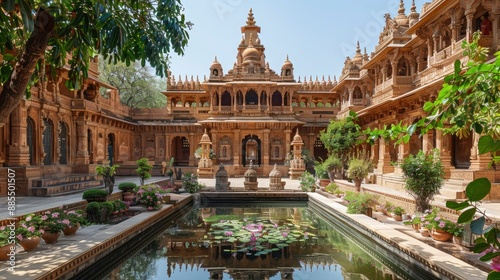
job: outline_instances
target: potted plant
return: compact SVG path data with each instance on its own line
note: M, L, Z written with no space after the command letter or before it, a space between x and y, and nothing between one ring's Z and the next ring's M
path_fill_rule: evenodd
M360 192L362 180L367 176L371 167L371 163L367 159L355 158L349 161L348 173L348 177L352 179L354 182L356 189L357 192Z
M381 205L380 209L383 214L387 216L390 216L390 214L392 211L394 207L394 206L391 202L387 201L386 201L384 205Z
M42 231L39 230L39 225L41 224L41 220L39 215L29 214L22 220L19 223L15 230L17 243L21 245L25 251L30 251L36 249L41 241Z
M338 188L334 190L333 193L335 195L340 198L344 193L343 191Z
M73 210L67 211L66 209L63 213L62 222L64 225L63 231L64 235L74 235L81 225L86 224L86 220L83 214L83 210Z
M162 197L165 192L161 187L155 184L147 184L149 185L140 186L138 191L137 192L137 196L140 204L144 205L147 209L151 211L160 209L162 207L162 203L163 199Z
M393 217L395 221L402 221L402 214L406 211L401 207L397 206L392 209Z
M99 202L90 202L87 206L86 208L87 218L89 222L99 224L101 221L100 217L100 213L101 207Z
M368 193L364 193L352 192L348 191L343 199L348 202L347 209L347 214L366 214L369 216L371 216L370 210L376 202L374 196Z
M110 166L109 164L105 163L101 165L96 166L96 171L98 176L102 176L105 188L106 191L107 189L107 195L111 195L113 191L115 179L114 176L116 172L116 168L120 166L114 165Z
M108 223L111 215L115 210L115 205L114 203L110 201L108 201L99 203L100 205L100 222L103 223Z
M338 185L332 182L333 183L328 184L325 188L325 191L331 194L335 194L333 193L338 189Z
M454 244L456 244L462 246L462 243L464 231L464 226L457 223L452 233L453 235L452 239Z
M299 180L300 180L300 185L299 185L303 192L314 192L316 187L315 184L315 179L313 175L307 171L305 171L301 176Z
M403 160L400 166L403 173L406 183L404 187L407 192L415 199L417 212L422 212L429 208L429 203L439 191L441 188L444 174L444 169L439 158L439 150L435 149L431 154L426 155L421 151L416 155L411 155Z
M118 185L118 190L119 188L122 192L122 195L123 201L133 201L135 195L135 191L134 191L137 186L135 183L131 182L123 182Z
M416 232L419 232L422 221L420 216L414 216L412 219L404 221L402 222L406 225L410 225Z
M197 177L195 174L188 172L184 174L184 177L182 186L184 189L186 191L190 193L196 193L200 191L201 189L205 188L205 185L202 184L197 181Z
M5 261L9 260L11 252L15 251L16 245L15 247L15 243L11 243L9 239L11 229L10 228L6 226L2 226L1 228L0 226L0 261Z
M173 176L174 172L171 168L173 165L174 161L174 157L171 157L170 161L168 162L162 162L162 174L163 176L167 176L171 178L171 180L173 180Z
M152 166L152 165L148 163L148 159L146 158L142 158L136 161L136 162L138 166L137 170L136 168L136 173L139 175L140 179L140 185L143 186L145 180L151 177L150 170L151 172Z
M316 177L318 178L320 187L325 187L329 185L330 183L330 178L328 172L328 171L326 168L325 162L319 163L321 162L316 162L316 164L314 168L315 169Z
M60 233L64 228L64 224L62 223L63 213L60 209L56 209L47 211L40 215L40 219L39 228L42 233L42 238L46 244L52 244L58 241Z
M101 189L91 189L83 192L82 198L86 200L90 203L91 202L101 202L106 201L106 200L108 196L108 191Z

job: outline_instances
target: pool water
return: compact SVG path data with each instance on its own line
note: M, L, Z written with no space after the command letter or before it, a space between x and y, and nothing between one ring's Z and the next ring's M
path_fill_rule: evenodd
M418 277L419 273L412 272L399 264L389 263L385 257L372 253L377 250L375 245L358 245L355 237L346 235L346 228L342 230L316 210L292 205L287 207L241 208L230 207L224 208L193 208L180 218L176 219L162 232L135 254L117 265L104 279L180 279L184 280L213 279L278 279L428 279L429 276Z

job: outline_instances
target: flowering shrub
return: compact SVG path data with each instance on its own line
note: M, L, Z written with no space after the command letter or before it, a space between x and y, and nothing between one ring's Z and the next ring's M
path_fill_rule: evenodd
M28 238L38 236L38 237L42 235L43 231L43 230L40 229L40 225L42 221L40 215L30 214L23 218L25 219L20 221L18 226L15 231L16 235L16 240L20 241L24 239L24 238Z
M51 210L44 212L41 216L40 214L40 219L41 221L39 225L39 229L44 231L48 231L52 233L56 233L63 230L65 226L62 221L63 221L64 215L63 216L63 211L59 209L55 209L57 210Z
M347 209L347 213L352 214L362 214L366 213L368 207L372 207L375 203L375 199L372 194L364 193L346 192L346 196L344 198L348 203Z
M77 224L83 225L87 223L87 221L84 216L82 210L72 210L68 211L66 209L63 213L62 217L62 222L64 226L72 227L77 226Z
M159 186L155 184L149 184L140 187L136 194L139 200L139 202L148 208L148 210L157 210L161 208L162 206L161 202L162 200L162 196L167 192L164 190Z

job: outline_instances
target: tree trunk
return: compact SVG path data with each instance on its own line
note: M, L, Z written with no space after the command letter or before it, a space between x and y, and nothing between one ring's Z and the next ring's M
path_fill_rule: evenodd
M34 25L34 30L26 43L25 50L22 50L21 58L17 62L11 75L4 85L0 95L0 123L6 123L12 111L18 106L24 95L28 84L38 61L43 55L44 55L48 41L52 34L54 27L54 19L50 14L41 9L37 13Z

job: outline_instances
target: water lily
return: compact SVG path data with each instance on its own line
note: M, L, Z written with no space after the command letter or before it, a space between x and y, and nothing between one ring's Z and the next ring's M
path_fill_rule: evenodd
M227 236L232 236L233 234L233 232L231 231L226 231L224 234Z

